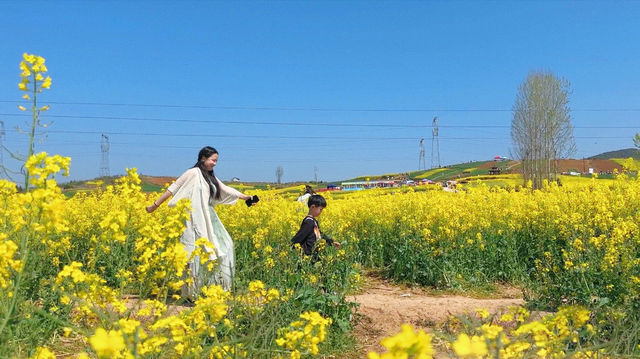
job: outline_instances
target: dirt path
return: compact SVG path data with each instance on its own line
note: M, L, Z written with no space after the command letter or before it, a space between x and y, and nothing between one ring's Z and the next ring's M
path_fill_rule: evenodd
M501 289L497 299L480 299L456 295L435 295L422 289L401 287L377 278L367 277L368 284L362 293L348 298L360 304L355 311L355 325L354 332L359 344L358 357L366 358L366 353L372 351L383 352L383 347L379 344L382 338L398 333L402 324L407 323L430 332L434 326L445 321L451 315L472 312L477 308L483 308L491 312L513 305L523 304L522 295L519 290L512 288ZM447 357L439 355L435 357Z

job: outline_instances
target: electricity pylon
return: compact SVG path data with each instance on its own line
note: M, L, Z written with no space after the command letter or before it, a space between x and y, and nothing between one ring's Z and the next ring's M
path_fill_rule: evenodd
M439 144L438 135L438 118L434 116L432 123L432 140L431 163L431 168L441 167L440 160Z
M102 134L101 141L102 160L100 170L100 176L103 177L107 177L110 175L109 164L109 150L110 148L109 139L108 135Z

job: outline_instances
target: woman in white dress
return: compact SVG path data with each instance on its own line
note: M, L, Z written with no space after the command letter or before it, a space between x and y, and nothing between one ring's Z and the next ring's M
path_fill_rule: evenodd
M197 163L191 168L185 172L152 204L146 208L147 212L151 213L170 197L169 206L173 206L180 200L185 198L191 200L191 208L190 219L186 224L186 228L180 240L189 256L195 249L195 240L205 237L212 247L205 247L210 260L216 260L216 266L212 272L208 271L206 267L200 265L199 256L195 256L189 263L187 273L192 279L191 285L184 285L182 293L183 297L193 299L199 294L199 289L204 285L217 284L230 291L234 274L235 262L233 241L216 214L214 206L218 204L235 204L238 199L251 200L253 196L249 196L223 184L214 174L213 169L216 165L219 157L218 151L214 148L207 146L200 150Z
M311 195L315 195L316 193L310 185L305 185L305 190L303 194L297 198L297 201L305 204L307 203L309 198Z

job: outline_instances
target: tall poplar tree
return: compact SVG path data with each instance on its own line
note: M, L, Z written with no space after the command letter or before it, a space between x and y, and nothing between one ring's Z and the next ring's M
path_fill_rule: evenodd
M513 109L513 116L511 128L511 135L514 148L514 156L522 161L522 171L525 184L530 181L533 189L542 188L544 180L551 181L557 179L557 160L571 155L575 150L575 145L569 105L570 83L564 78L559 78L549 71L535 71L530 73L524 82L520 85Z

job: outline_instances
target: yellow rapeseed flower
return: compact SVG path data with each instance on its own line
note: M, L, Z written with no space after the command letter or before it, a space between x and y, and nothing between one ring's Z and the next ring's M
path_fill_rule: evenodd
M482 308L478 308L477 310L476 308L476 312L479 317L484 320L485 319L487 319L490 315L490 314L487 309Z
M126 347L124 339L120 331L110 330L108 332L102 328L98 328L95 332L93 336L90 337L89 342L94 351L96 352L99 358L118 358Z
M41 87L45 89L49 89L51 85L52 81L51 77L49 76L47 76L44 80L41 85Z
M30 358L32 359L56 359L56 358L55 354L45 347L38 347L36 351L35 355Z
M368 353L368 359L374 359L401 358L412 358L429 359L433 357L432 336L421 330L415 332L411 325L403 323L401 332L394 336L382 340L381 343L388 351L381 354L374 352Z
M470 337L466 334L462 333L452 345L455 354L462 358L482 358L488 354L488 348L485 339L482 337L476 336Z

